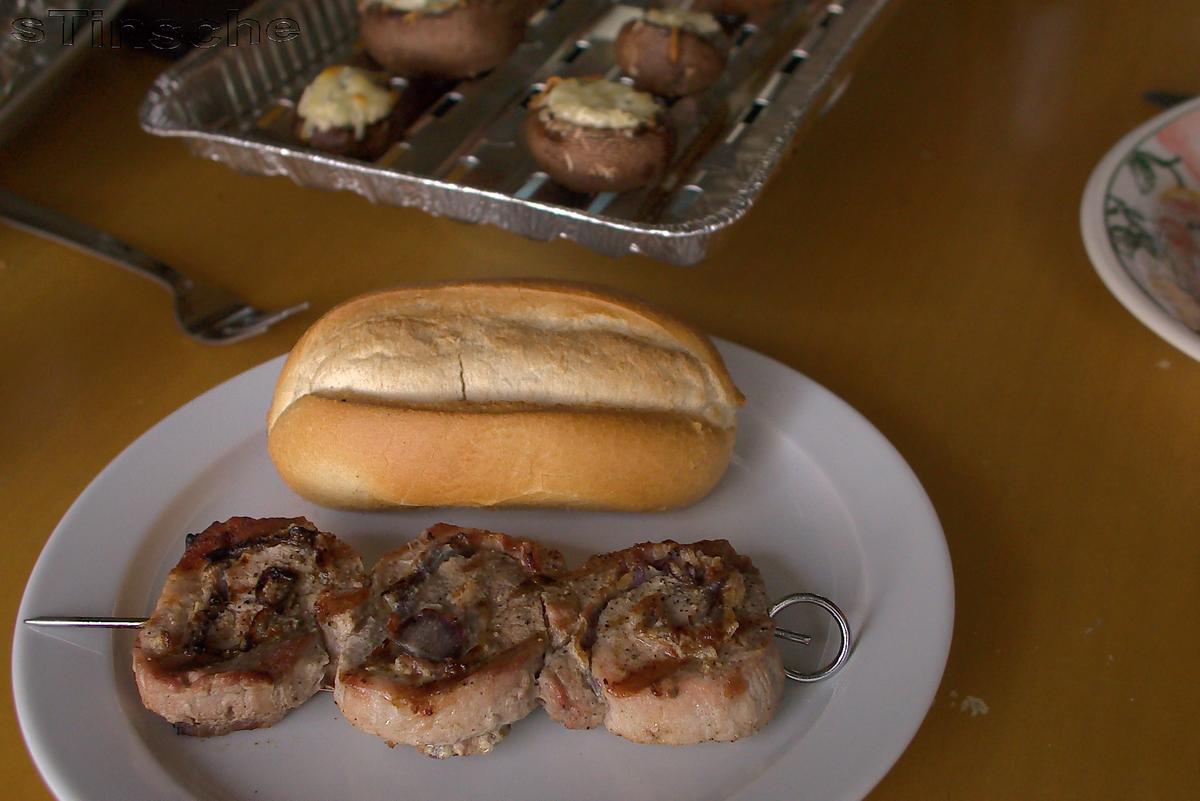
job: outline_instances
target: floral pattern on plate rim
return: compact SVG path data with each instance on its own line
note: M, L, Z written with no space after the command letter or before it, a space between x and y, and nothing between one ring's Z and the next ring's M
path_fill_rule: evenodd
M1200 332L1200 110L1176 118L1138 141L1115 169L1107 185L1104 202L1105 225L1112 250L1121 265L1143 292L1168 314L1195 332Z

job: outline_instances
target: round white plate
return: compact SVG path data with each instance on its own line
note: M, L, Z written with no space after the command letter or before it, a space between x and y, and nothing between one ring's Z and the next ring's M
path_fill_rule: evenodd
M1081 230L1087 253L1102 281L1122 305L1156 334L1191 357L1200 360L1200 97L1165 111L1123 137L1105 156L1090 175L1081 203Z
M567 731L536 710L490 756L434 761L404 747L393 749L343 722L328 693L322 693L273 728L208 739L185 738L140 706L130 671L130 632L17 630L12 656L17 713L30 751L50 787L64 801L150 800L377 801L381 799L513 801L619 799L860 799L881 779L915 733L934 696L948 655L953 615L953 583L948 553L934 510L912 472L886 440L845 402L784 365L736 345L721 343L721 351L746 397L733 465L713 494L690 509L649 515L517 510L427 510L369 514L330 511L301 500L280 482L265 452L264 416L283 358L256 367L197 398L152 428L105 468L74 504L50 538L26 587L20 617L61 614L148 615L165 576L182 551L184 534L233 515L304 515L358 547L368 563L439 519L530 536L560 548L575 565L586 555L652 539L727 538L761 569L772 598L802 589L827 595L844 607L858 639L843 671L825 682L805 686L789 683L775 720L759 734L735 743L676 748L633 744L600 730ZM817 637L807 654L786 650L785 659L805 670L830 659L838 647L833 623L816 611L787 621Z

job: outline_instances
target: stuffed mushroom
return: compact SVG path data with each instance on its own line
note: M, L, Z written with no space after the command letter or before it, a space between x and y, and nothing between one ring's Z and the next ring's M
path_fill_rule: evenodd
M297 106L296 134L300 140L314 147L334 154L369 160L377 158L383 154L397 137L394 113L400 95L381 86L368 72L351 66L335 65L324 69L304 91Z
M727 40L720 25L712 14L674 9L650 9L641 17L627 23L621 30L615 42L615 59L622 72L632 78L636 88L667 97L678 97L695 93L713 85L725 67Z
M471 77L490 70L505 60L523 39L529 3L524 0L363 0L360 4L360 32L366 52L389 72L404 75L422 75L454 79Z
M553 180L570 189L581 193L617 192L647 185L659 178L669 163L674 150L674 133L659 103L650 95L619 83L597 78L552 79L543 91L531 99L524 134L533 158Z

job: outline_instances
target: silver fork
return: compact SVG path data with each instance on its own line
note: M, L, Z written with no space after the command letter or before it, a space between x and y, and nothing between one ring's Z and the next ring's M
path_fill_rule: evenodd
M266 312L248 304L226 290L191 279L168 265L105 233L76 220L29 202L0 188L0 218L16 227L92 254L155 281L173 294L175 319L186 334L206 344L228 344L240 341L263 332L273 325L308 308L307 301L277 312Z

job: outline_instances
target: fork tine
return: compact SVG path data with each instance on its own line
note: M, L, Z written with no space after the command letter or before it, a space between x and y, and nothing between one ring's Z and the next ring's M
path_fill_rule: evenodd
M246 325L258 328L267 328L281 321L309 309L309 303L305 301L295 305L276 312L266 313L253 310L256 314L261 315L255 318Z
M285 319L308 309L310 303L306 301L276 312L265 313L251 307L244 309L249 315L235 314L211 327L207 338L211 341L231 344L262 332Z
M187 321L189 325L201 330L216 332L242 322L247 318L260 312L246 303L241 303L216 310L198 319L191 319Z
M185 305L189 299L177 297L175 305L175 317L182 330L193 338L210 343L222 340L224 331L242 328L238 323L243 321L257 310L247 304L238 302L217 306L201 315L197 315Z

